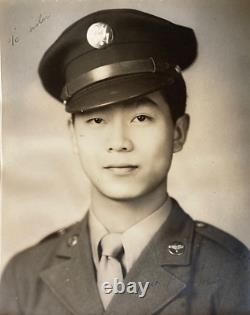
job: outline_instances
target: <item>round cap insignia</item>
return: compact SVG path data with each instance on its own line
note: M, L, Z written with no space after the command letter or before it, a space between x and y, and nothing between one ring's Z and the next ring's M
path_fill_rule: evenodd
M90 45L95 48L100 49L105 47L112 43L113 39L113 33L112 28L108 25L104 23L98 22L99 23L95 23L90 26L87 31L87 40Z

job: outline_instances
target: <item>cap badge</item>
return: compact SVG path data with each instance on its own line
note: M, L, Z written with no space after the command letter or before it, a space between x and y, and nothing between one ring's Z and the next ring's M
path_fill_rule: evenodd
M113 36L113 32L112 28L108 25L104 23L100 22L96 23L95 23L90 26L87 31L87 40L90 45L95 48L100 49L105 47L112 43L114 37Z

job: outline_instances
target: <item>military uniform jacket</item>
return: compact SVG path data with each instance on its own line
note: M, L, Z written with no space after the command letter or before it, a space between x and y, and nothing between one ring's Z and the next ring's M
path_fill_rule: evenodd
M83 221L72 226L63 234L57 233L45 239L37 245L15 256L7 266L3 275L1 285L0 315L116 315L147 315L151 314L168 315L246 315L250 313L249 253L245 246L231 236L211 226L200 223L196 223L175 203L173 208L167 220L147 246L126 276L125 283L132 281L149 281L150 285L144 298L140 298L135 294L116 294L105 312L98 293L88 231L87 216ZM181 244L180 249L176 248L171 244Z

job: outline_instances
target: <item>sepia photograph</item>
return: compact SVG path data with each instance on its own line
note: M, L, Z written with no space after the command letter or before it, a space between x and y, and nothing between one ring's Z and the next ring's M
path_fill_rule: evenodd
M1 64L0 68L2 164L1 175L0 315L215 315L250 315L250 199L249 195L250 179L249 157L250 151L250 100L249 93L250 71L250 0L244 0L34 0L0 0Z

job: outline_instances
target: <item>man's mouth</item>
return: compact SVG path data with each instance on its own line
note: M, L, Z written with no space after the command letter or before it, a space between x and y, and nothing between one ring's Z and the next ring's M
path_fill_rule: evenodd
M121 164L117 164L119 165L109 165L104 167L104 169L109 170L113 173L119 175L124 175L132 172L137 169L138 169L138 165Z

